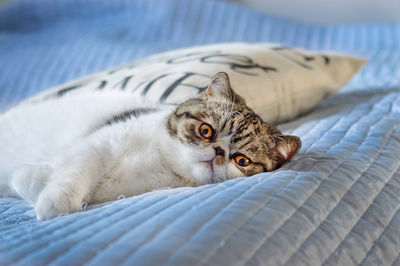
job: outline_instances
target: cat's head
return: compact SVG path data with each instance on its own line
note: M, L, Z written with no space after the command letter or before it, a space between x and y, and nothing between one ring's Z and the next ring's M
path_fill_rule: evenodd
M267 171L273 171L292 158L298 151L301 145L300 139L295 136L284 135L270 124L265 122L247 106L244 99L233 91L230 85L229 78L226 73L220 72L215 75L205 93L199 98L189 100L178 106L168 119L167 126L169 134L176 142L171 155L175 156L173 166L175 172L191 181L202 184L217 182L240 176L248 176Z

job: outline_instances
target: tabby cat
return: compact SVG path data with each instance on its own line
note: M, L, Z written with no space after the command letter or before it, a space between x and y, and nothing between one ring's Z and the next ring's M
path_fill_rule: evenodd
M0 117L0 140L2 148L0 152L0 196L19 196L34 204L38 220L49 219L60 214L80 211L82 202L99 203L114 200L120 195L132 196L163 187L197 186L217 182L241 176L248 176L263 172L275 170L294 156L301 146L300 138L293 136L284 135L271 125L266 123L245 104L245 100L233 91L226 73L220 72L214 76L208 88L201 97L189 100L177 106L145 104L128 95L115 92L106 92L77 95L12 109Z

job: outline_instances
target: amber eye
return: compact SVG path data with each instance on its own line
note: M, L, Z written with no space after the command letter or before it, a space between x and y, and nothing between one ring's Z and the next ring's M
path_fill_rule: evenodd
M247 166L251 163L250 159L245 156L246 155L241 154L237 154L235 155L234 156L234 160L236 164L243 167Z
M204 123L200 126L199 131L200 135L206 139L210 139L212 138L214 134L214 130L213 129L209 124Z

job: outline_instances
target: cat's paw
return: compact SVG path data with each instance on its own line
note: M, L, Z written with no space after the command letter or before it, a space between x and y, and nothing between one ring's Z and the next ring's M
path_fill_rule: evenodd
M39 196L37 201L35 207L36 216L38 220L45 220L50 219L56 217L60 215L66 214L78 211L81 209L82 200L72 197L62 189L54 189L46 188Z
M11 186L18 194L21 197L32 204L35 203L38 196L45 186L47 182L48 178L51 174L53 170L52 165L45 163L38 164L26 164L22 166L15 171L11 182Z

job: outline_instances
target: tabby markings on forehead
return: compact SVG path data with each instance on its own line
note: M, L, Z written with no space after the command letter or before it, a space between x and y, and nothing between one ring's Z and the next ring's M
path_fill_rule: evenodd
M200 99L196 98L187 101L185 106L181 106L176 109L174 113L174 115L178 118L184 117L194 119L200 121L201 121L200 117L192 112L194 111L191 104L189 103L200 103L203 101Z
M230 141L233 143L238 143L236 142L241 141L245 139L250 137L252 135L251 131L250 133L245 134L247 135L242 136L239 134L235 135L235 137Z
M199 121L203 121L188 111L184 111L184 112L178 114L177 112L174 113L177 118L180 118L184 116L184 117L193 119Z
M239 146L239 149L242 149L248 145L254 142L254 138L250 138L247 142L244 143ZM244 139L240 139L243 141L244 141Z

